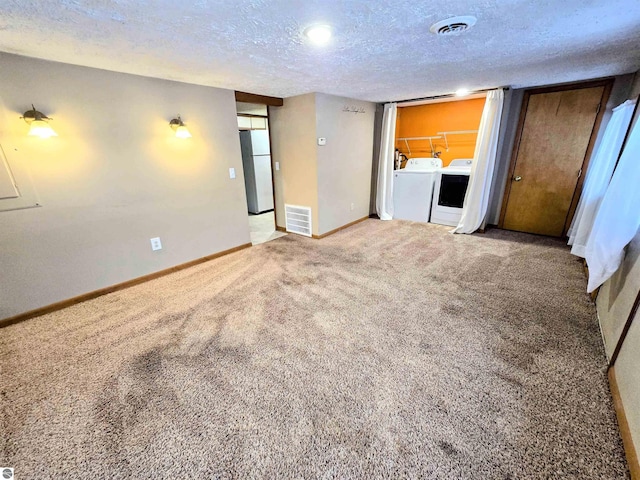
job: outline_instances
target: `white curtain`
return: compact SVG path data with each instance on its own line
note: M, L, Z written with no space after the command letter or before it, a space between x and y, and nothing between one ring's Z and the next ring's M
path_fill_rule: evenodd
M472 233L481 227L486 216L488 208L489 198L496 158L499 133L504 100L504 93L502 89L488 91L480 123L468 188L466 192L460 221L457 227L450 232L455 233Z
M572 245L571 253L584 258L587 240L592 229L595 217L610 180L635 108L635 100L628 100L614 109L599 146L589 165L582 194L569 232L569 245Z
M397 103L387 103L384 107L378 170L376 201L376 210L378 215L381 220L391 220L393 217L393 177L395 145L395 135L397 111Z
M624 258L624 249L637 233L640 227L640 121L636 121L628 138L615 171L597 212L591 233L587 241L585 252L585 258L589 267L588 292L592 292L614 274L621 264Z

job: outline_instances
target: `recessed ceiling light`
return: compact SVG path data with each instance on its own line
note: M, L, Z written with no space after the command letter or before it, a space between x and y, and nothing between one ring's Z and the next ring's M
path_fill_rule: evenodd
M324 45L328 43L332 35L332 31L330 25L314 25L305 29L304 32L305 36L313 43L317 45Z
M459 88L455 93L456 96L465 96L469 94L470 93L469 89L463 88Z

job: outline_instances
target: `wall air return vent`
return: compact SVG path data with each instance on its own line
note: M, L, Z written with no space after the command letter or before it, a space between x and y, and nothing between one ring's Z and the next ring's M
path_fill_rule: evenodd
M294 233L310 237L312 236L312 224L311 209L310 207L285 204L285 208L286 228L287 232Z
M477 21L476 17L470 16L456 16L458 17L453 17L437 22L430 27L430 31L438 35L458 35L470 29Z

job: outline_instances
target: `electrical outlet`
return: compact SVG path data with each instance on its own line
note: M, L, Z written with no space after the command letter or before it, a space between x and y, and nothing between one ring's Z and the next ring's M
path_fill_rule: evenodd
M160 250L162 249L162 246L161 241L159 237L155 237L150 239L151 245L151 247L153 251Z
M279 162L275 162L275 170L278 171L280 170L280 166Z
M352 212L355 208L355 203L351 203L350 209L351 209Z
M230 179L235 179L236 177L236 175L235 168L229 168L229 175Z

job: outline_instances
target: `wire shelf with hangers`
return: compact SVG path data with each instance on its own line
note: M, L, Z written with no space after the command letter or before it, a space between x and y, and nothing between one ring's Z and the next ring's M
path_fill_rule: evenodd
M437 132L437 135L439 135L443 138L444 138L445 143L445 147L448 152L449 148L449 140L447 136L456 135L473 135L477 136L478 130L459 130L457 131L449 131ZM475 143L475 138L474 141ZM462 143L464 142L459 142Z

